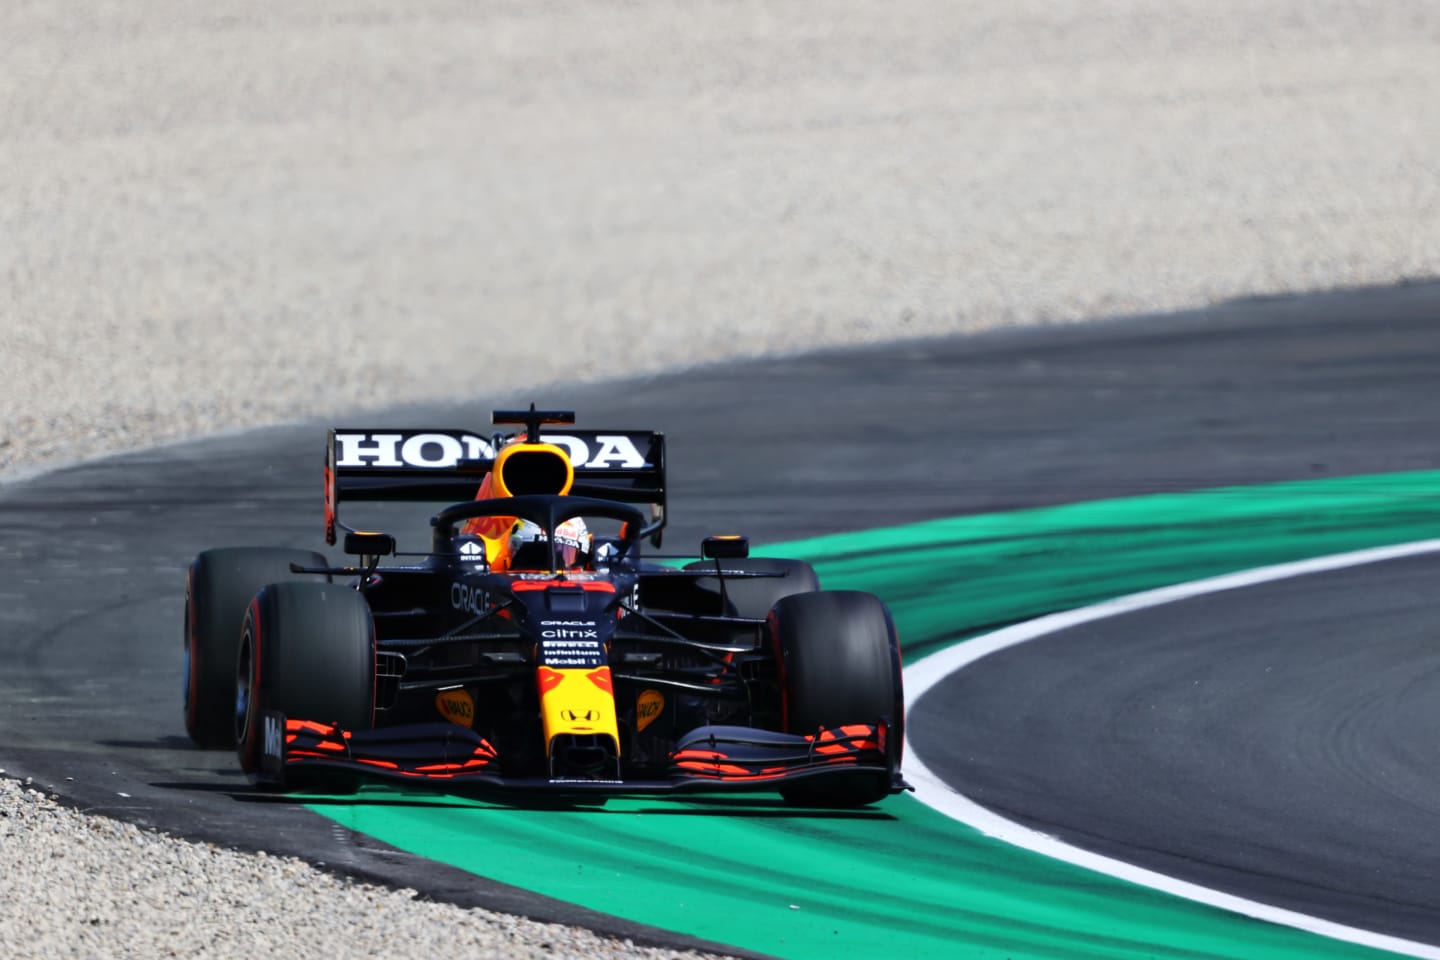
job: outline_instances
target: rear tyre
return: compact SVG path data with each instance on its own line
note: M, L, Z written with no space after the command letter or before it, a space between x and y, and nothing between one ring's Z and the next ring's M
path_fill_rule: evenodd
M240 640L241 624L250 600L265 584L309 578L290 571L291 563L313 568L328 566L325 558L316 552L276 548L247 547L207 550L197 556L188 569L184 634L185 661L184 710L187 733L203 749L231 749L235 742L235 666Z
M788 596L777 602L768 622L779 658L786 732L808 736L822 727L833 729L847 724L871 723L889 717L888 737L903 738L903 699L898 640L892 618L884 603L871 594L853 591L829 591ZM851 807L877 802L889 794L895 772L858 771L845 777L837 774L783 785L779 790L787 802L812 806Z
M820 582L812 566L807 562L791 559L750 557L719 561L721 569L761 573L784 573L783 577L741 578L725 578L726 615L763 620L780 599L797 594L820 591ZM709 577L696 580L697 588L714 595L718 599L721 592L719 578ZM685 570L714 569L716 560L703 560L686 564Z
M325 583L278 583L265 587L254 597L243 620L234 675L236 694L232 717L237 753L242 769L254 779L260 774L266 711L278 711L288 718L333 723L351 731L369 730L374 724L375 632L371 611L363 596L349 587ZM354 788L354 777L346 771L309 771L302 782L293 780L278 786L347 793Z

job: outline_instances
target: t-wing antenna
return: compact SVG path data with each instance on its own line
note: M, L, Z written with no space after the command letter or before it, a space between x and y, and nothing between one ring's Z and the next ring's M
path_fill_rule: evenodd
M575 420L575 412L569 411L537 410L533 401L528 411L504 410L495 410L492 414L492 423L496 425L507 424L525 424L527 433L526 443L540 443L540 425L545 424L573 424Z

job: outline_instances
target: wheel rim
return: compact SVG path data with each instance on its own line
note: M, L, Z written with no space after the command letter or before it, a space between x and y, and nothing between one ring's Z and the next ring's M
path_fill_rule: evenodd
M235 731L237 744L245 745L255 698L252 687L253 679L253 639L248 623L242 634L237 664L235 714Z

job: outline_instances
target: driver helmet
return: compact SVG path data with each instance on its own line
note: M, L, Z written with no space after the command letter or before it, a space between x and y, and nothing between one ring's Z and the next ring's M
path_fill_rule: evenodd
M557 566L561 569L584 569L591 561L593 539L582 518L573 517L558 525L555 530L555 553ZM548 567L547 537L540 526L528 520L518 520L512 529L510 540L511 567L542 569Z

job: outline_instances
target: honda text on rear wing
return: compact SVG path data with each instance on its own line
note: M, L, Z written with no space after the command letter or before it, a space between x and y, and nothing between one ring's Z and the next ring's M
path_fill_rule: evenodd
M494 473L492 484L505 494L555 493L650 505L651 521L641 532L658 546L666 518L664 434L652 431L546 430L541 427L574 423L573 412L537 411L494 411L494 424L525 424L523 438L458 429L332 429L328 431L325 470L325 543L335 545L338 531L352 532L338 518L342 501L412 501L453 503L473 499L486 477Z

